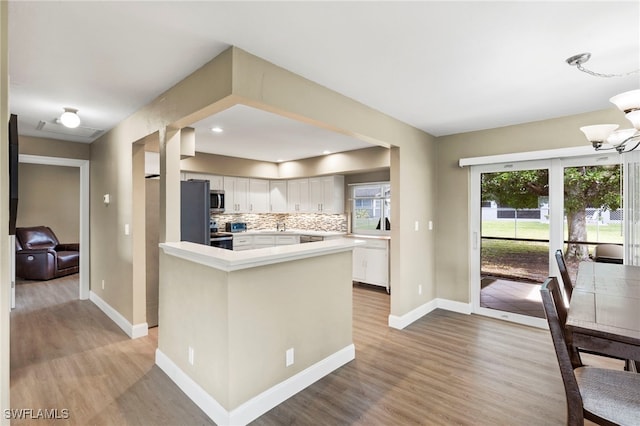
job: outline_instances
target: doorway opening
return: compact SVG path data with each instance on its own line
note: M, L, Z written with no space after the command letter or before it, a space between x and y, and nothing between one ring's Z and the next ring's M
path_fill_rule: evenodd
M78 281L78 299L89 299L90 286L89 261L90 250L89 242L89 160L73 159L20 154L18 163L23 164L79 168L78 205L75 207L79 209L78 218L78 240L80 253ZM15 284L12 287L12 307L15 306ZM18 210L20 213L20 200ZM13 282L15 282L15 277L12 277Z

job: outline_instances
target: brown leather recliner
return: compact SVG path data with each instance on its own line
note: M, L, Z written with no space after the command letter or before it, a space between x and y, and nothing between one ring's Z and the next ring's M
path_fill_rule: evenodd
M32 280L47 280L79 272L79 244L60 244L55 234L49 227L43 226L16 228L16 276Z

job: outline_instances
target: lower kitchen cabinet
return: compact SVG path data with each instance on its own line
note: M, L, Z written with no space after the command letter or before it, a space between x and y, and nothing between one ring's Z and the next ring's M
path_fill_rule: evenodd
M235 251L248 250L253 249L253 236L247 235L234 235L233 240L233 250Z
M356 247L353 251L353 280L364 283L381 286L389 289L389 241L385 239L364 239L366 245Z
M277 233L271 234L242 234L235 234L233 240L233 250L236 251L257 249L271 247L295 244L300 244L300 235L278 235Z

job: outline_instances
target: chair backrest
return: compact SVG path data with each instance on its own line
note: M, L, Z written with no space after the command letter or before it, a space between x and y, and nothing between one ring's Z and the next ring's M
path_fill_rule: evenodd
M575 348L568 344L565 334L565 327L567 316L567 309L562 299L562 296L558 282L554 276L546 280L540 290L542 298L543 306L551 334L552 339L559 365L567 400L568 418L567 424L571 425L576 424L582 424L583 420L583 403L576 378L573 370L574 366L571 354L573 352L577 355Z
M613 244L600 244L596 246L594 252L594 259L596 262L613 263L617 263L622 264L624 257L624 248L621 246Z
M53 231L48 226L36 226L34 227L24 227L16 228L16 239L18 239L23 249L52 249L59 245L59 241Z
M567 269L562 250L558 249L555 253L555 256L560 274L562 279L565 293L568 301L572 298L573 285Z

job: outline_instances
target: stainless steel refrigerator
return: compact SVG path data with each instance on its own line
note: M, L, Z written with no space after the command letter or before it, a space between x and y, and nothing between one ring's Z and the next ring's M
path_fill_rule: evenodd
M210 244L210 192L209 181L205 180L189 180L187 181L181 181L181 241L186 241L208 245Z

